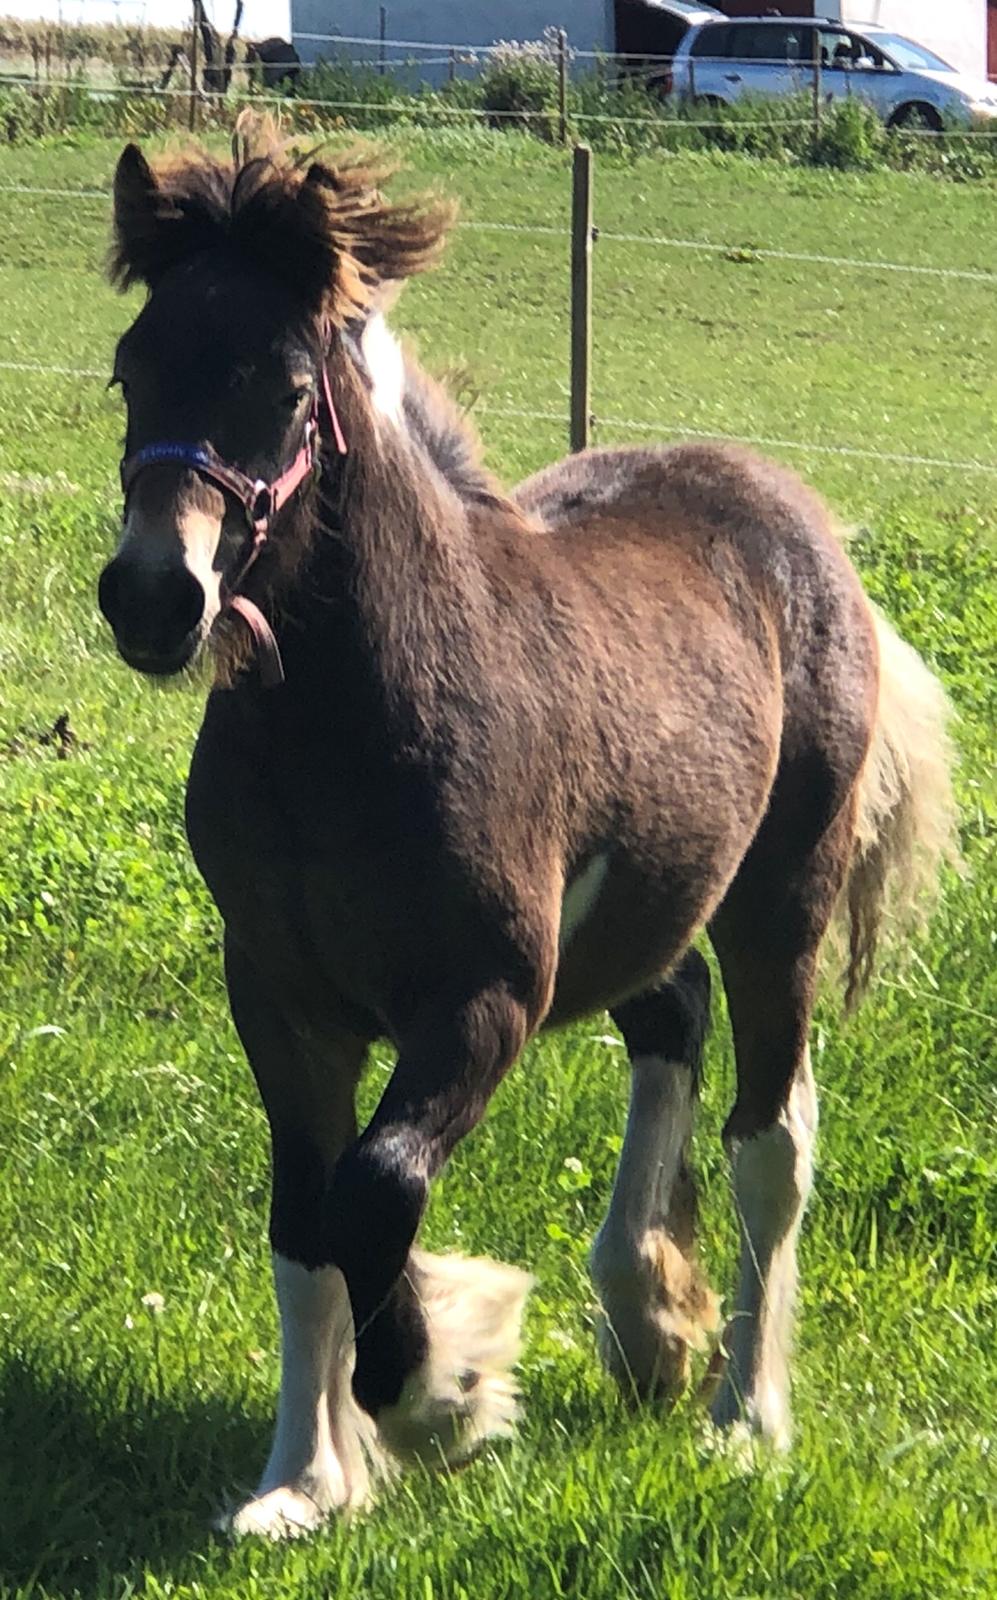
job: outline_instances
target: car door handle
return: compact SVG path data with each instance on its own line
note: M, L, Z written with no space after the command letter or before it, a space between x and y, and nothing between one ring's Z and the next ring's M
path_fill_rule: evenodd
M726 81L733 83L739 83L743 80L739 74L726 74Z

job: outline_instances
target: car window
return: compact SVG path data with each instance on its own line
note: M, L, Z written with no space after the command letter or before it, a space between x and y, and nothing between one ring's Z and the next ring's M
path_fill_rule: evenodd
M730 36L734 30L729 25L720 26L704 26L694 39L690 48L690 56L700 59L725 59L730 53L728 46Z
M951 65L925 47L900 36L882 33L877 35L877 41L889 52L898 66L906 70L953 71Z
M811 54L810 29L796 25L778 25L745 22L733 24L728 31L727 57L744 62L773 63L798 62Z
M892 70L882 52L868 40L843 30L819 29L818 33L822 67L826 70L874 71L879 72Z

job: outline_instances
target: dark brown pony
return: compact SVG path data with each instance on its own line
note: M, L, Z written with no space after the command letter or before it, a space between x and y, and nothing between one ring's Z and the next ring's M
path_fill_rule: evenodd
M281 1398L273 1449L258 1489L231 1518L233 1529L282 1535L368 1497L372 1463L461 1458L514 1420L513 1366L527 1275L488 1261L430 1257L414 1247L429 1184L535 1032L608 1006L634 1065L631 1107L616 1187L593 1253L605 1363L631 1395L674 1394L716 1326L716 1302L694 1263L694 1188L687 1155L709 999L708 968L689 942L705 926L719 959L737 1046L738 1094L725 1131L742 1234L740 1278L713 1420L788 1440L787 1361L798 1227L810 1185L816 1102L807 1046L818 953L839 900L850 931L849 992L867 978L888 884L932 877L951 823L942 694L928 670L871 609L822 502L790 472L737 448L705 446L590 452L540 473L510 498L482 466L468 426L394 341L378 308L386 289L435 260L448 212L435 202L388 203L364 167L303 162L240 142L231 165L200 154L154 171L131 145L116 171L113 278L150 290L115 359L128 410L123 542L101 578L101 601L123 657L145 673L178 672L207 641L218 665L188 783L188 829L195 856L222 913L231 1008L270 1118L273 1154L272 1242L283 1335ZM358 1137L353 1096L371 1040L394 1042L398 1062L370 1123Z

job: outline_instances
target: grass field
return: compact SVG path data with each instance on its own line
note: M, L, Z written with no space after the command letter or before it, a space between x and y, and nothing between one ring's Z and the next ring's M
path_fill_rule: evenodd
M0 1144L0 1596L159 1597L603 1600L942 1600L993 1595L997 1520L997 1220L995 899L997 664L994 474L786 451L859 529L855 553L871 591L946 680L956 706L966 877L949 879L934 925L905 967L887 968L860 1016L844 1024L830 995L821 1005L814 1044L824 1114L817 1187L803 1241L795 1454L750 1478L708 1448L694 1404L665 1417L625 1411L594 1360L585 1250L605 1206L626 1105L625 1061L603 1018L532 1048L438 1185L425 1232L431 1247L481 1250L537 1272L522 1375L526 1411L520 1438L455 1478L408 1477L366 1518L295 1547L227 1546L209 1533L210 1514L259 1470L268 1442L278 1366L266 1244L267 1164L264 1122L231 1028L220 978L217 920L191 865L181 827L182 788L200 701L194 689L154 692L117 662L95 610L94 579L114 540L120 409L99 380L10 369L32 361L109 373L113 340L133 312L100 282L108 216L103 201L0 192ZM599 166L597 212L601 229L708 239L738 247L729 257L603 241L596 250L596 415L678 431L686 428L992 463L997 394L992 283L758 260L750 246L987 270L993 266L993 190L889 174L842 178L748 161L687 157ZM414 287L398 312L430 364L479 396L491 458L510 480L564 451L562 426L501 411L565 412L567 259L561 238L461 231L442 271ZM462 196L465 220L557 224L568 219L566 158L512 137L463 136L405 145L413 170ZM730 1290L734 1234L717 1134L732 1095L731 1045L717 1004L697 1157L706 1181L704 1252L717 1282ZM70 145L0 152L0 186L107 186L114 147ZM391 1065L383 1052L364 1091L369 1106ZM50 734L65 713L73 735Z

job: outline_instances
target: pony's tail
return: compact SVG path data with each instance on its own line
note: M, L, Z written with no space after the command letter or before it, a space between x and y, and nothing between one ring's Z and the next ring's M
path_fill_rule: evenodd
M877 715L867 759L859 783L855 829L851 859L839 909L846 924L848 957L845 979L845 1006L850 1009L861 997L870 979L884 922L890 922L890 933L907 931L920 919L936 895L942 862L959 863L951 773L953 754L948 728L950 709L943 687L914 649L900 638L883 616L875 612L880 668Z

